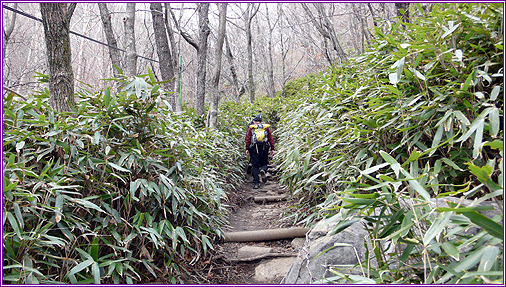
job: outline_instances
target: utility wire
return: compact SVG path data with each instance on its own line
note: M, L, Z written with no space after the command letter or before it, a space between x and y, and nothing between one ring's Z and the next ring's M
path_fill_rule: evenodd
M83 35L72 31L69 31L70 34L73 34L77 36L82 37L93 42L112 48L123 52L127 52L124 50L119 48L99 41ZM42 22L42 20L38 18L26 13L7 6L6 5L2 5L4 9L10 10L11 11L29 18L37 21ZM159 62L156 60L154 60L143 56L137 55L140 58L155 62Z

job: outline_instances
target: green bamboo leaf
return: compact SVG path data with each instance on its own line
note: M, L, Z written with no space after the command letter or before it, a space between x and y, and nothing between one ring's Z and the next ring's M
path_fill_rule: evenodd
M131 171L120 166L111 162L108 162L107 164L116 169L120 171L126 172L130 173Z
M69 271L70 272L66 275L67 277L75 274L80 272L86 268L90 266L96 262L92 259L94 258L90 258L86 260L85 261L80 263Z
M20 141L22 142L18 142L16 145L16 151L18 154L25 145L25 141Z
M495 141L485 143L484 146L489 146L493 149L500 149L498 150L503 151L503 141L501 140L493 140Z
M19 207L18 203L14 202L13 205L16 218L19 224L21 231L24 227L24 222L23 217L21 213L20 207Z
M426 81L426 79L424 75L417 70L416 69L412 69L415 75L420 79L424 81Z
M392 73L390 74L389 75L389 80L392 85L396 85L399 81L397 73Z
M487 231L491 235L500 239L503 239L503 227L499 224L479 213L474 211L470 212L463 212L462 214L467 217L475 224Z
M404 167L411 162L416 161L421 155L422 157L422 153L415 149L410 155L409 158L401 165Z
M388 163L382 163L382 164L374 166L362 171L359 172L364 175L369 174L375 172L380 169L390 164Z
M462 169L455 164L454 162L447 158L442 158L442 161L446 163L448 165L454 168L455 169L460 170L458 171L463 171L463 169Z
M330 236L333 235L337 234L355 223L361 219L357 217L353 217L353 218L345 220L340 221L334 228L330 234Z
M489 115L490 127L490 132L493 137L496 137L499 131L500 127L499 109L498 108L494 108L490 113Z
M98 255L99 249L98 238L99 237L95 236L92 243L90 247L90 252L89 252L92 257L96 263L97 261L98 263L98 259L99 253Z
M110 93L110 89L109 87L107 88L106 89L104 93L104 99L105 107L107 107L108 108L110 104L111 98Z
M151 82L151 83L155 83L156 81L153 73L151 69L151 68L148 67L148 72L149 78Z
M441 212L452 212L459 213L475 211L492 210L494 210L495 209L491 206L474 206L470 207L461 207L457 208L445 207L438 207L437 210Z
M449 241L445 242L441 245L441 246L445 252L456 260L458 261L459 259L460 254L458 250L452 242L447 242Z
M75 198L70 197L65 195L65 198L69 201L85 206L83 207L91 208L100 212L107 213L95 204L87 200Z
M444 126L442 123L438 128L434 137L431 148L434 149L429 153L429 157L430 156L436 152L438 150L434 147L437 147L440 143L444 130Z
M472 80L474 76L474 71L470 74L469 74L466 80L461 89L462 91L466 92L469 88L471 85Z
M430 196L428 192L424 189L418 181L411 176L412 175L402 168L400 170L405 176L408 180L410 187L423 197L424 200L426 201L430 201Z
M454 111L453 114L458 119L465 125L468 126L471 124L470 122L461 111Z
M93 277L94 277L94 284L96 284L96 285L100 284L100 280L101 278L100 273L100 269L97 262L93 262L91 269Z
M309 152L306 156L304 163L304 167L303 172L305 173L307 170L312 154L310 153Z
M496 246L487 246L481 259L478 267L478 271L481 272L486 272L491 270L495 263L500 257L500 251L498 247Z
M432 223L429 229L426 233L423 239L423 244L427 247L430 242L430 241L440 234L442 230L446 227L451 218L452 214L451 212L443 212L445 213L440 213Z
M455 272L459 272L468 270L475 266L480 260L486 250L487 249L483 246L478 249L474 251L470 254L466 256L463 260L456 264L453 269Z
M5 212L4 216L5 216L11 225L11 226L18 237L18 238L22 240L23 238L21 234L21 231L17 222L13 215L9 212Z
M342 201L353 204L354 205L368 205L373 203L377 200L373 199L357 198L342 198L341 197Z
M401 167L399 163L391 156L387 153L383 151L380 151L380 154L386 162L390 163L392 168L394 171L397 177L399 176L399 172L401 169Z
M497 86L494 86L493 90L492 90L490 99L493 101L495 101L497 98L500 92L501 86L499 85L495 85Z
M503 271L472 271L464 274L461 278L463 279L471 277L492 276L501 276L501 278L504 274Z

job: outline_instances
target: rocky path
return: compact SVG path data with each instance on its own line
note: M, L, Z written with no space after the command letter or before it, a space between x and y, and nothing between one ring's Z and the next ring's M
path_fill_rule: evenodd
M215 245L216 256L214 256L215 270L209 267L208 279L211 284L279 284L289 269L305 239L305 237L273 240L258 240L243 242L222 242ZM286 213L293 202L285 199L281 200L286 191L274 180L261 183L259 189L252 189L251 176L248 176L243 186L237 190L230 205L228 218L230 226L224 229L226 233L266 230L271 233L273 229L282 228L281 232L294 227L290 219L285 218ZM278 201L267 201L266 199L278 198Z

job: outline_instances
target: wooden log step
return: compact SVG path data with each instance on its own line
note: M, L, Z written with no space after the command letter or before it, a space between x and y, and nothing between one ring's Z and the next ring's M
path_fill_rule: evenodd
M256 196L253 198L255 202L273 202L285 200L287 199L287 195L278 195L274 196Z
M301 237L305 237L306 233L311 229L308 228L295 228L288 228L270 229L250 231L230 232L224 232L225 242L246 242L265 241L272 240L289 239Z

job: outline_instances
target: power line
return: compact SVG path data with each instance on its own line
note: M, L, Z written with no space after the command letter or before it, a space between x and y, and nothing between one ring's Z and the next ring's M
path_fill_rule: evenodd
M73 34L77 36L82 37L93 42L118 50L123 52L127 52L124 50L119 48L99 41L83 35L72 31L69 31L70 34ZM42 19L40 19L27 13L23 12L7 6L6 5L2 5L4 9L5 9L9 10L13 12L29 18L37 21L42 22ZM154 60L143 56L137 55L140 58L155 62L159 62L156 60Z

